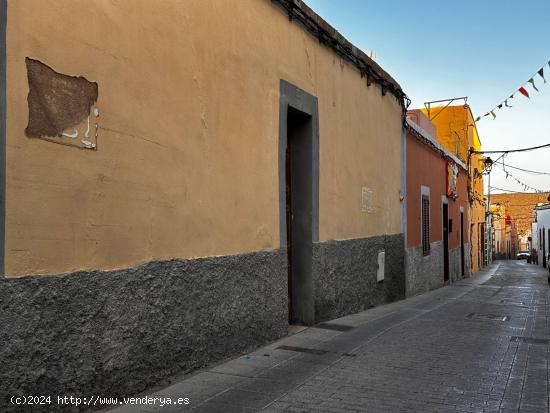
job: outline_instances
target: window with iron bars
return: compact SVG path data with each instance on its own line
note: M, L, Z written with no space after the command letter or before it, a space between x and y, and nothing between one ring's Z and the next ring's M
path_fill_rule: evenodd
M422 195L421 212L421 217L422 239L422 250L424 255L428 255L430 252L430 203L429 196L425 195Z

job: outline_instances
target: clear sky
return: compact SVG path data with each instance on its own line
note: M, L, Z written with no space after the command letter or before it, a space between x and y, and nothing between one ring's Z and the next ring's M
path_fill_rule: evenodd
M537 74L535 81L540 93L533 90L529 83L526 87L532 99L525 98L518 93L509 103L513 108L496 111L497 118L487 117L477 123L484 151L529 147L550 143L550 67L547 63L550 59L550 0L519 1L515 0L410 1L400 0L375 1L371 0L306 0L307 4L354 44L368 54L372 50L376 51L377 62L398 81L412 101L411 108L420 108L427 101L466 96L475 116L483 115L515 91L545 64L546 85ZM535 175L512 169L508 178L500 168L495 167L491 176L492 186L518 191L525 191L511 176L537 189L550 189L550 148L522 154L509 154L505 159L505 164L522 168L549 173L549 175Z

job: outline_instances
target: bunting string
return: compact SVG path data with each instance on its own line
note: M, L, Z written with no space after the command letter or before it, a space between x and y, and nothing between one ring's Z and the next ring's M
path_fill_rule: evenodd
M504 160L502 160L502 163L495 163L499 168L503 170L506 175L506 179L510 178L514 180L518 184L523 187L524 192L529 190L536 193L544 193L548 192L547 190L543 190L535 188L521 181L508 170L506 169L507 165L504 164Z
M522 86L517 89L512 93L503 101L483 115L476 118L475 123L489 116L492 116L493 120L497 118L496 112L504 107L509 108L514 107L508 103L518 92L526 98L530 99L529 91L527 88L530 83L530 88L537 92L541 92L540 91L535 81L538 78L542 79L543 83L546 84L548 80L544 77L550 75L550 60L546 63L529 78ZM546 68L547 73L544 72Z

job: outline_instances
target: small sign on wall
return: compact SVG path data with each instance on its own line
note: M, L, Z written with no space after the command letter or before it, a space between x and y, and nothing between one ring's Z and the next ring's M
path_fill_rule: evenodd
M362 188L362 198L361 211L365 213L370 213L374 212L373 203L373 190L365 186L363 187Z
M377 282L379 282L384 281L385 269L385 251L379 251L378 254L377 261L378 265L377 272Z

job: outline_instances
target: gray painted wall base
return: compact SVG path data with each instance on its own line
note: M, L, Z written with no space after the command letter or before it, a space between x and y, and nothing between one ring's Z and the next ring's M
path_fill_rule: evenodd
M450 281L453 282L457 281L463 278L461 274L460 251L459 247L449 251L449 269Z
M443 255L443 241L438 241L430 244L430 254L426 256L423 255L422 246L406 249L406 262L407 286L406 293L407 297L413 296L425 292L438 288L444 285Z
M405 298L404 238L402 234L392 235L340 241L332 241L315 244L313 253L315 316L316 321L326 320L357 312L384 303ZM385 251L385 280L377 283L378 251Z
M406 293L407 297L413 296L419 294L444 286L443 249L443 241L438 241L430 244L430 255L423 256L422 247L406 248ZM449 251L449 269L450 281L453 282L463 278L461 274L460 247ZM465 276L469 275L469 244L465 244Z
M471 250L469 242L468 244L464 244L465 248L465 277L469 277L472 275L471 272Z
M261 345L287 334L287 263L285 250L201 259L154 262L136 268L106 272L83 272L70 275L49 277L39 276L16 279L0 279L0 411L17 410L6 402L9 395L76 395L129 396L145 389L172 375L198 368L249 348Z
M286 249L233 256L153 262L136 268L106 272L83 272L60 276L38 276L0 280L0 366L0 411L18 410L7 403L7 396L37 394L88 396L92 394L104 396L130 396L159 383L173 375L187 372L276 339L286 334L288 326L287 275ZM404 246L403 234L361 239L315 243L313 249L315 321L334 318L405 297ZM377 283L378 251L385 251L385 280Z

